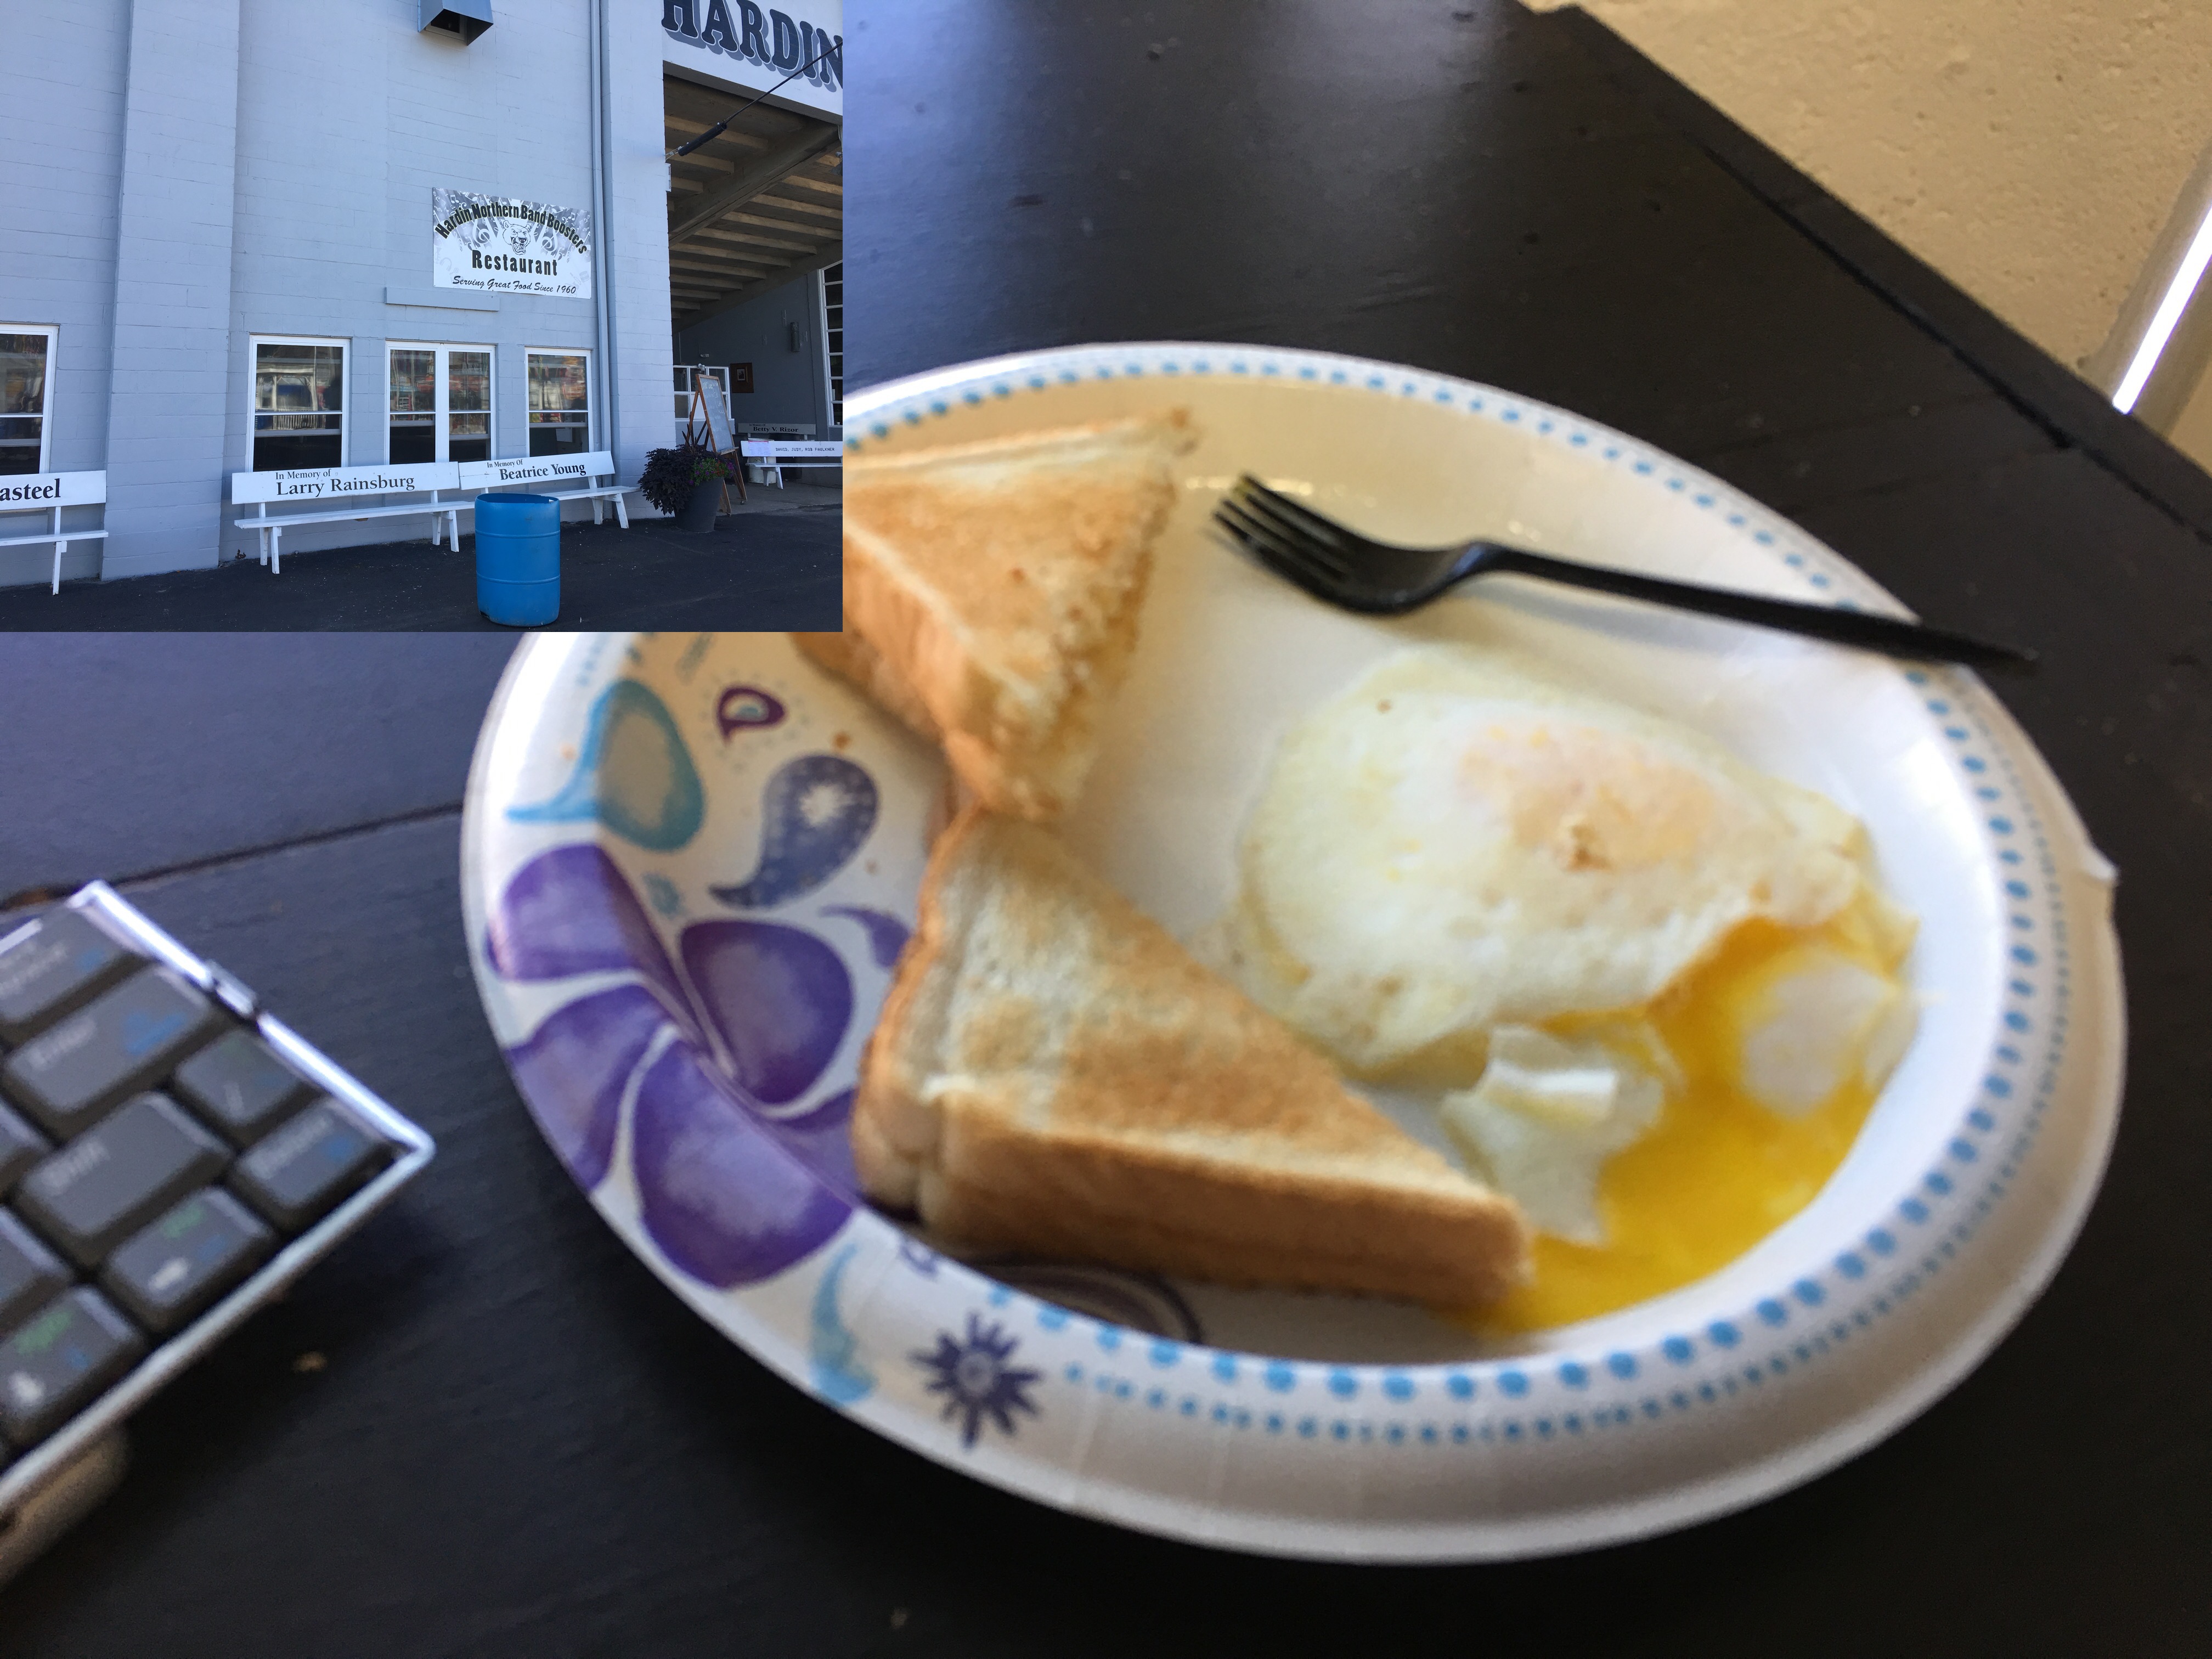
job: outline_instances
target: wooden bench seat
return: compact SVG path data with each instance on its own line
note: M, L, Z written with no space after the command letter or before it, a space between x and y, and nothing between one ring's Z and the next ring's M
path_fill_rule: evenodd
M830 467L842 469L843 445L836 441L805 440L794 441L742 438L739 447L741 459L775 473L775 484L783 487L782 468Z
M0 547L53 544L52 592L58 596L62 558L72 541L105 539L106 529L63 528L62 517L65 507L105 505L105 471L0 476L0 530L11 528L10 520L33 513L50 515L50 522L35 533L0 535Z
M460 466L453 462L422 465L237 472L232 475L233 504L258 506L257 514L234 520L237 527L259 532L260 562L281 574L281 537L286 529L304 525L420 516L430 517L432 545L440 545L442 534L459 549L459 514L469 502L441 498L444 492L460 489ZM271 516L270 504L312 509Z

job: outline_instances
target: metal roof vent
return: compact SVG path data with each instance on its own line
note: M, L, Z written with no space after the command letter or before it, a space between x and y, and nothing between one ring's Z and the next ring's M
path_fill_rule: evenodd
M441 3L441 0L421 0L422 32L438 32L448 34L465 45L471 43L493 25L490 0L450 0L450 3Z

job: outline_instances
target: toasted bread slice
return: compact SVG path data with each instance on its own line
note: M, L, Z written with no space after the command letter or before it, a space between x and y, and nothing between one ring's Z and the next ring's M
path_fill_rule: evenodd
M918 1213L946 1242L1245 1284L1368 1293L1460 1309L1494 1300L1528 1273L1530 1230L1512 1201L1461 1174L1342 1085L1325 1060L1185 951L1042 830L971 808L939 841L922 889L920 919L866 1054L851 1126L857 1169L872 1198Z
M953 769L994 810L1036 821L1055 818L1075 798L1095 754L1097 709L1120 684L1131 652L1154 541L1176 499L1170 461L1193 441L1186 415L1176 412L855 460L847 469L843 514L844 633L795 635L801 649L856 683L922 735L942 744Z

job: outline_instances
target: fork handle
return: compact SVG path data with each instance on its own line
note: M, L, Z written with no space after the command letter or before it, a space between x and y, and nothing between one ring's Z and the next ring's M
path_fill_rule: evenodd
M2032 650L1869 613L1673 581L1615 568L1585 564L1491 544L1479 544L1469 550L1470 560L1479 558L1482 570L1510 572L1783 630L1911 659L1950 661L1978 667L2025 667L2038 660Z

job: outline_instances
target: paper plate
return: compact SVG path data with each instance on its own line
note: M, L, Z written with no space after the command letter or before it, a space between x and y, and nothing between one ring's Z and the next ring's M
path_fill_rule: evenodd
M1570 1550L1678 1526L1755 1501L1835 1465L1918 1413L1985 1354L2052 1274L2095 1189L2118 1115L2124 1018L2106 866L2032 746L1975 678L1526 582L1504 580L1394 623L1333 613L1255 570L1203 533L1212 495L1247 468L1376 534L1416 543L1485 532L1590 561L1888 611L1895 604L1838 557L1711 477L1573 415L1480 386L1341 356L1165 343L1073 349L980 363L877 389L851 400L848 446L860 454L1182 404L1204 433L1160 556L1136 659L1070 838L1122 891L1182 937L1212 918L1228 895L1234 837L1278 732L1379 656L1416 639L1504 640L1542 652L1594 685L1710 731L1755 765L1823 791L1868 823L1887 886L1923 921L1909 972L1924 1005L1919 1033L1842 1168L1808 1207L1724 1270L1629 1310L1499 1346L1411 1309L1354 1299L1245 1292L1052 1263L963 1264L924 1248L856 1200L845 1130L859 1056L914 913L939 759L777 635L541 635L523 645L488 716L470 781L463 842L466 921L483 1002L529 1109L607 1223L700 1315L798 1386L924 1455L1046 1504L1182 1538L1280 1554L1396 1559L1489 1559Z

